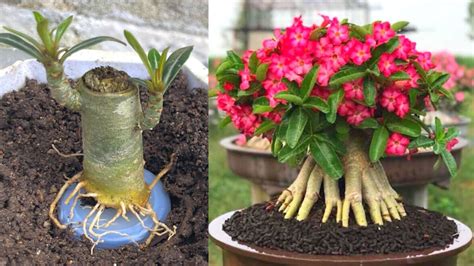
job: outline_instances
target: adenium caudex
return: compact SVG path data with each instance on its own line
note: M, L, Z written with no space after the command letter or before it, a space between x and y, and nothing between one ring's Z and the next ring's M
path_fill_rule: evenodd
M420 118L428 107L436 106L441 97L454 97L442 86L449 78L449 74L436 71L429 52L418 51L414 42L398 32L409 23L403 21L392 24L379 21L361 26L352 23L323 15L321 24L304 25L301 17L294 18L293 24L285 29L276 29L273 38L265 40L261 49L244 51L242 58L231 50L216 70L217 86L213 94L217 96L217 107L227 114L221 125L231 123L246 136L263 135L271 139L273 155L281 162L296 164L304 161L299 174L292 185L280 195L278 203L286 218L305 219L318 197L322 182L326 204L323 222L327 221L332 209L337 208L336 219L347 227L350 209L354 212L357 224L365 226L367 222L362 203L363 199L369 206L372 222L379 224L406 216L400 197L391 187L379 161L384 155L402 155L415 152L419 148L432 147L434 152L442 157L452 175L456 175L456 163L449 151L456 140L457 132L454 128L445 129L437 119L434 130L424 125ZM337 181L343 175L345 179L344 200L340 199Z
M149 244L154 235L168 233L170 237L174 234L174 229L159 221L155 213L148 202L151 190L162 176L170 169L175 159L173 154L168 165L159 173L151 184L146 184L144 180L144 168L142 131L153 129L159 122L163 104L163 95L191 53L193 47L186 47L176 50L168 57L168 47L161 54L155 49L151 49L147 55L131 32L124 32L127 41L138 54L150 76L150 80L143 81L131 78L124 72L108 67L101 67L90 70L81 77L75 86L71 86L64 74L63 64L68 57L78 51L105 41L113 41L126 45L122 41L108 36L94 37L69 48L60 47L61 38L71 24L73 17L68 17L52 30L49 29L49 20L37 12L33 12L40 41L38 41L24 33L5 27L8 33L0 33L0 42L14 47L36 58L46 69L47 79L53 98L60 104L81 114L83 151L83 171L70 178L60 190L50 207L49 216L58 227L63 229L67 226L60 223L54 212L59 199L71 184L78 182L77 186L66 200L68 204L72 199L74 206L80 197L93 197L97 203L83 222L85 228L87 218L93 221L88 229L84 228L85 236L92 241L89 235L96 236L100 240L101 235L94 232L94 222L98 221L105 208L113 208L117 210L116 215L103 226L107 227L121 216L127 219L127 212L131 213L141 220L139 214L151 216L155 224L150 230L150 235L145 244ZM138 83L147 88L149 99L143 111L139 95ZM80 193L83 188L87 193Z

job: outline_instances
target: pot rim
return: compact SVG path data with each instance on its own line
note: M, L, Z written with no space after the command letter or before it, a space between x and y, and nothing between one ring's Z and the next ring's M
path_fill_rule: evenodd
M261 150L240 146L235 144L235 140L237 139L239 135L233 135L228 137L224 138L220 141L220 145L227 150L236 152L253 154L262 156L274 157L270 151L266 150ZM459 143L453 147L452 151L456 151L461 150L468 146L470 142L466 139L458 136ZM434 153L431 151L422 151L411 155L412 157L423 156L430 156ZM384 158L393 158L406 157L408 154L401 156L396 156L390 155Z
M469 227L454 218L448 217L448 219L453 220L457 226L459 235L452 244L443 249L412 252L380 255L352 255L348 256L344 255L311 255L298 253L277 251L266 248L260 248L256 249L239 243L231 238L222 228L224 222L232 216L236 211L231 211L217 217L210 223L208 228L210 239L217 245L223 249L239 255L270 262L276 262L285 264L296 264L301 265L305 264L324 263L324 265L335 265L339 264L352 265L370 264L375 265L394 265L394 263L404 263L408 264L433 261L444 258L455 256L468 248L471 244L473 238L473 234Z

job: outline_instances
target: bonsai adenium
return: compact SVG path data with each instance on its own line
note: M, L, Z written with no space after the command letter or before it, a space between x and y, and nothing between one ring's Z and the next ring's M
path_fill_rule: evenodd
M99 240L104 234L117 233L112 231L100 234L93 231L106 207L117 209L116 215L101 227L107 228L121 216L128 220L127 213L131 212L141 222L140 214L150 216L155 223L154 228L148 228L143 225L151 233L145 244L149 244L154 235L168 234L172 236L175 230L160 222L148 201L151 191L161 177L170 169L175 158L158 174L152 183L146 184L144 178L144 168L142 131L152 129L159 123L163 102L163 95L191 53L192 47L181 48L167 56L169 48L160 53L155 49L151 49L147 55L133 35L129 32L124 32L126 39L140 57L151 79L142 81L130 78L127 74L109 67L100 67L91 70L78 80L77 85L72 86L64 75L63 64L68 57L78 51L104 41L113 41L125 44L112 37L102 36L89 39L69 48L60 47L60 40L74 18L69 17L51 30L48 26L50 21L34 11L40 41L35 40L28 35L6 27L10 33L0 33L0 42L10 45L27 53L37 59L46 69L48 82L53 98L60 104L81 114L83 146L83 170L68 180L60 190L50 207L49 216L58 227L64 229L67 225L61 224L54 213L58 202L68 187L73 183L78 182L74 190L66 200L66 204L72 200L74 207L79 198L90 197L96 201L95 205L82 223L85 236L92 241L89 235L95 236ZM137 83L145 85L150 98L142 111ZM87 219L93 220L86 231ZM80 192L83 188L85 193Z
M363 205L363 200L369 207L371 220L378 225L406 215L400 196L392 189L379 159L387 155L407 155L416 152L418 148L433 148L434 153L440 155L452 175L456 175L456 164L450 150L456 141L457 132L454 128L445 129L437 119L434 131L427 127L420 119L426 109L435 106L441 97L452 97L451 92L442 87L450 75L434 70L430 52L421 52L416 49L416 44L403 35L397 33L409 23L403 21L392 24L379 21L361 26L342 20L323 16L323 22L318 25L305 26L300 16L296 17L289 28L274 30L274 37L263 41L263 47L255 51L247 50L241 57L231 50L216 71L218 83L216 90L218 108L227 114L221 125L232 122L235 127L248 136L263 135L271 140L272 153L281 162L296 165L303 161L300 172L289 188L282 192L277 201L277 205L287 218L305 219L320 195L320 187L324 189L326 208L321 222L326 222L332 210L336 209L336 220L347 228L351 208L358 226L367 226L367 220ZM345 180L344 199L340 198L338 180L343 176Z

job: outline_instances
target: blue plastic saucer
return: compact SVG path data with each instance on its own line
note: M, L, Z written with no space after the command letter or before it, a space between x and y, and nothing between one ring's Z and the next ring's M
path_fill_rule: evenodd
M109 231L114 231L122 233L120 234L113 233L102 236L100 241L96 246L97 248L110 249L117 248L121 246L133 243L139 243L145 240L150 234L142 225L136 217L131 212L127 212L128 221L120 217L112 224L106 228L94 228L94 232L100 234ZM72 192L77 184L74 184L66 190L59 203L58 210L58 218L62 224L70 225L77 237L80 238L84 233L82 228L84 219L91 209L91 206L82 206L80 198L73 211L74 215L72 219L69 216L71 208L73 204L73 199L66 206L65 200ZM152 207L160 221L164 221L170 211L171 207L170 199L168 194L164 189L162 182L160 180L154 187L151 193L149 201ZM103 224L110 220L116 213L115 209L108 208L102 213L99 224ZM145 169L144 174L145 182L150 184L156 176ZM150 216L140 216L148 228L153 228L154 224ZM86 228L88 228L94 216L93 214L87 221ZM95 237L88 234L94 241L98 240ZM82 193L86 192L81 190ZM121 235L126 234L127 236Z

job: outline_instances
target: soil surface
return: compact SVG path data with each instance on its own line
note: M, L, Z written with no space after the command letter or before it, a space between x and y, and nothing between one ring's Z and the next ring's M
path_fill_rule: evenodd
M159 172L169 160L172 153L177 152L178 160L173 169L161 179L171 197L172 210L166 221L167 225L177 225L177 234L168 241L162 237L156 237L149 248L142 250L132 244L116 250L94 250L94 255L90 255L91 243L86 240L74 240L71 230L60 230L53 225L48 216L49 206L65 180L63 175L70 177L82 169L80 157L68 158L61 157L51 148L53 143L63 154L81 152L81 143L80 116L60 106L52 99L48 88L32 80L28 81L24 89L4 95L0 102L0 265L9 265L94 264L111 265L115 263L138 265L153 264L178 265L182 264L207 265L207 234L208 166L207 91L203 89L186 90L187 82L183 75L179 75L165 96L164 109L160 124L154 130L144 132L144 144L146 168L155 173ZM142 99L147 98L142 91Z
M270 209L268 204L257 204L236 213L224 223L223 228L234 240L259 247L316 255L345 255L368 254L383 254L416 251L434 248L442 248L452 243L457 234L457 228L455 223L439 213L412 206L405 206L408 215L399 221L388 222L381 226L374 224L370 224L366 227L360 227L352 223L348 228L344 228L335 222L335 216L334 211L328 223L323 224L321 221L325 207L323 203L317 202L307 220L299 222L295 219L285 220L282 214L275 208ZM350 217L353 222L354 217Z

